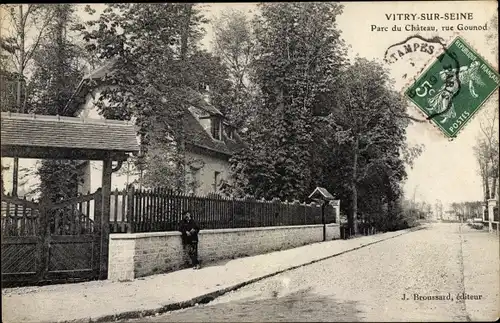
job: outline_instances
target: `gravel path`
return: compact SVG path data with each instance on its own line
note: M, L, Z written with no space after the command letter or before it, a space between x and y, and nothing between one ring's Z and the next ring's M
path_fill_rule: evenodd
M493 278L497 283L490 284L498 264L498 257L483 257L475 251L462 252L462 241L459 224L434 224L431 228L414 232L307 266L293 270L247 286L219 298L208 304L140 320L150 322L263 321L451 321L468 321L471 316L467 309L466 301L457 299L457 293L482 294L482 300L476 301L474 310L485 315L491 320L491 304L498 303L498 278ZM475 275L464 273L464 269L474 271L478 262L483 269L480 281L489 280L490 283L476 284L469 291L464 284L464 276L466 283ZM422 296L449 296L450 300L414 300L415 294ZM465 244L471 251L476 243L469 239ZM478 242L487 232L471 232L479 237ZM498 252L498 238L496 242L497 249L491 252ZM496 247L493 243L484 248ZM474 312L472 319L479 315ZM496 258L497 266L492 263ZM406 300L401 299L406 293Z

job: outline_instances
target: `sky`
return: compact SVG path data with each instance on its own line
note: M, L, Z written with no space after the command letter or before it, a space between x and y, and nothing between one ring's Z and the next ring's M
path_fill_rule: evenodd
M345 2L343 13L337 18L337 25L345 42L350 46L349 53L350 58L358 56L383 62L384 53L388 47L416 33L409 31L383 31L371 31L372 25L391 28L395 24L403 26L407 24L434 26L438 27L439 32L419 32L420 35L427 37L439 36L447 40L457 35L457 31L442 31L442 26L452 26L456 29L459 22L468 25L485 25L497 11L496 1L475 1L473 6L469 1L448 2L444 1L429 2L425 1L407 2ZM407 169L408 177L404 187L406 198L434 203L438 199L446 205L452 202L482 200L482 185L472 148L479 133L480 120L487 117L491 110L498 106L498 90L453 141L448 140L430 123L412 123L407 130L407 140L410 145L421 144L425 146L425 150L414 163L413 167ZM418 76L419 70L427 65L434 57L424 54L414 53L393 64L384 63L389 70L394 83L394 90L403 91L411 79ZM486 42L486 34L491 31L491 26L487 25L488 31L459 31L460 35L498 71L498 43L493 45ZM472 13L473 20L447 21L392 21L387 18L399 13L433 14ZM226 8L243 10L251 17L257 9L254 3L212 3L204 5L208 17L215 17ZM212 31L209 24L206 28L207 33L202 42L207 49L211 50ZM94 18L83 11L84 5L80 5L79 16L83 22ZM408 105L408 113L414 117L421 118L415 106ZM99 13L106 7L102 3L90 5ZM410 58L416 66L409 65Z

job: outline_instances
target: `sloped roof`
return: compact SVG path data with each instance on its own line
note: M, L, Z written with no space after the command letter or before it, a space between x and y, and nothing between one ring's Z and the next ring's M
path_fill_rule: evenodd
M213 139L209 133L205 130L195 117L190 111L186 111L185 116L186 131L187 137L187 141L199 147L211 150L227 155L231 155L233 154L243 147L243 143L240 138L236 132L234 134L233 139L228 138L223 131L222 134L222 140L217 140Z
M190 99L188 99L188 103L195 107L203 110L209 114L212 115L217 115L223 117L223 114L216 108L211 104L210 104L204 99L203 95L198 92L194 91L191 91L191 95L192 95Z
M90 73L83 77L83 79L101 79L107 75L112 74L113 70L114 64L117 63L117 59L111 59L100 67L90 72Z
M316 187L316 189L310 194L309 198L314 198L315 196L319 196L324 199L329 200L333 200L334 198L334 196L324 188L320 187Z
M139 152L139 146L137 141L135 125L123 121L105 120L86 119L74 117L65 117L11 113L1 113L1 148L8 147L40 148L46 150L53 149L80 150L103 152L134 153Z

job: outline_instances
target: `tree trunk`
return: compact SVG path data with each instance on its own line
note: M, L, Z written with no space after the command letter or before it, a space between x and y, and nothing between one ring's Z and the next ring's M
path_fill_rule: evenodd
M490 193L489 180L488 176L486 171L485 170L485 175L483 176L483 180L485 184L485 201L487 202L490 197Z
M56 77L56 90L60 99L63 97L64 81L64 67L65 63L64 54L65 46L64 31L66 23L65 15L65 11L64 4L58 4L56 8L56 44L57 48L56 53L56 62L57 66L55 67L57 72ZM58 115L65 115L63 110L65 104L58 99L56 110Z
M19 15L18 19L19 23L18 29L20 33L20 40L19 49L20 47L19 62L17 80L17 88L16 103L17 107L20 113L24 113L24 106L21 105L21 101L22 87L23 83L22 80L24 72L25 48L25 28L24 24L25 22L23 10L23 6L22 3L19 7ZM18 184L19 162L19 158L15 156L13 163L13 178L12 195L17 197L18 191Z
M192 12L192 4L185 4L184 13L185 11L185 16L184 25L181 34L181 51L180 55L182 61L183 60L187 57L188 46L189 36L190 27L190 23Z
M497 201L496 206L498 211L496 212L500 212L500 193L497 193ZM500 219L499 217L497 224L497 236L500 237ZM497 173L497 179L500 179L500 173ZM500 217L500 214L499 215Z
M176 165L178 174L177 175L176 188L181 191L183 191L186 189L185 184L186 168L185 155L185 142L184 119L184 112L185 107L183 106L181 110L182 111L178 111L177 120L178 118L178 125L182 125L178 128L179 133L176 140L177 160ZM187 57L189 45L190 24L191 20L192 10L192 4L185 4L184 10L185 16L184 24L181 33L181 40L180 59L184 61Z
M496 196L497 184L497 179L499 178L495 177L494 176L493 180L491 192L491 197L493 200Z
M348 226L353 229L355 235L358 234L357 216L358 210L358 203L357 180L358 161L359 153L359 140L360 139L356 138L354 144L353 150L354 154L353 161L353 168L351 184L352 211L351 222Z

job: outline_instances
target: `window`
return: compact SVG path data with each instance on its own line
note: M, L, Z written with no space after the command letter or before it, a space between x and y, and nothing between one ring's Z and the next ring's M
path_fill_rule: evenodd
M221 140L221 120L218 118L212 118L211 127L213 139Z
M220 180L220 175L221 173L217 171L215 171L214 174L214 192L217 192L219 180Z
M234 135L234 131L232 127L228 125L225 128L225 130L226 134L229 139L233 139Z
M198 85L198 88L201 93L204 93L209 91L210 90L209 87L208 83L202 82L201 81Z

